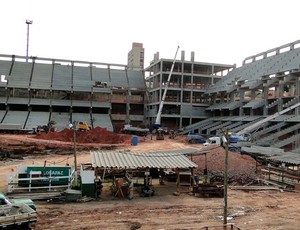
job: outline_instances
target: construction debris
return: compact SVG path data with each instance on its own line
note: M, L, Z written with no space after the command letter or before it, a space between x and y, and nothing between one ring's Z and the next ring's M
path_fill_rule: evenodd
M76 201L80 202L85 202L94 201L95 199L90 197L84 196L82 197Z
M237 184L249 184L256 183L257 181L256 166L255 168L256 163L254 159L249 156L237 154L239 153L229 152L228 169L228 178L230 183L233 182ZM207 154L201 155L193 156L193 160L198 166L196 174L203 174L205 170L208 174L211 182L223 182L224 174L224 170L225 150L221 147L215 147L207 150Z

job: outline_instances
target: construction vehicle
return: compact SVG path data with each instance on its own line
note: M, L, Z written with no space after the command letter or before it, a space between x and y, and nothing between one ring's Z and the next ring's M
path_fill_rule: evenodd
M160 128L158 128L155 133L156 135L156 140L164 140L164 130Z
M30 134L34 133L34 129L23 129L23 126L21 124L5 123L1 123L0 126L0 133L17 134Z
M211 137L207 139L207 141L202 145L204 146L208 146L215 145L224 147L225 140L224 136L220 137L216 136L215 137ZM236 139L236 137L230 137L229 140L228 150L234 152L239 152L244 144L243 144Z
M187 136L187 141L192 144L194 144L198 143L202 144L206 142L206 137L200 134L195 133L191 132L189 132Z
M156 134L156 135L160 136L156 139L160 140L164 139L160 130L158 133L158 130L161 126L161 116L163 107L169 85L171 78L175 63L177 54L180 47L178 46L176 51L174 59L172 64L171 69L168 76L167 81L165 84L165 88L163 94L163 95L160 102L158 111L155 122L152 126L153 129Z
M108 86L107 82L95 81L94 86L95 87L103 88L107 88L107 84Z
M86 131L91 130L91 126L88 126L90 125L86 122L81 121L77 123L76 129L80 131Z
M53 126L57 123L54 121L49 121L47 125L38 125L36 129L35 128L35 133L38 134L44 133L53 132L55 131L55 127Z
M131 125L130 124L126 124L125 126L124 124L124 127L122 131L126 134L129 134L141 136L145 136L149 133L149 129L148 128L144 128L134 127Z
M175 138L177 135L177 131L175 130L170 130L169 133L169 138L171 139L175 139Z
M2 193L0 193L0 228L11 229L31 229L30 226L31 224L36 222L37 218L36 208L35 205L31 199L9 199Z

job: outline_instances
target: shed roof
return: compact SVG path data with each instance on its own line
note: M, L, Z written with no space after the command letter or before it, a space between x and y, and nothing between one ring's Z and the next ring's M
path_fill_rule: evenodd
M288 164L293 165L300 165L300 155L298 153L288 152L283 153L285 154L281 154L277 156L273 156L269 158L269 160L274 161L275 161Z
M265 147L255 146L251 146L253 147L242 147L242 152L245 153L259 157L265 157L263 158L270 160L268 161L279 162L284 163L292 165L300 165L300 155L299 153L289 152L284 152L284 150L279 148Z
M93 167L108 168L128 169L149 168L177 168L181 169L192 168L196 168L198 165L191 161L185 154L190 154L195 153L200 154L204 154L205 152L198 151L194 149L188 149L184 150L173 151L159 152L150 152L146 153L134 152L123 152L101 151L91 151L90 153Z

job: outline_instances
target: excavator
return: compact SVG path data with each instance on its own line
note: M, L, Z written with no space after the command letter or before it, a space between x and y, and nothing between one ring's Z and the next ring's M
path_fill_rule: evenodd
M56 122L52 120L48 122L47 125L38 125L36 129L35 128L35 132L37 135L43 133L53 132L55 131L55 127L53 126L57 123Z
M153 130L153 132L156 136L156 139L159 140L164 140L164 131L161 127L161 115L164 104L164 103L169 85L171 77L174 67L176 60L177 54L180 47L178 45L173 62L168 76L167 81L165 84L165 87L163 95L160 102L158 111L155 122L152 126Z

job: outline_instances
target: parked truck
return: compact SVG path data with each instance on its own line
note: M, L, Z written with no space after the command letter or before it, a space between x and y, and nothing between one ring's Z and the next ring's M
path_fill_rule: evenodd
M129 134L141 136L145 136L149 133L149 129L148 128L144 128L134 127L132 125L126 124L128 125L124 125L123 131L125 134Z
M231 137L233 138L229 138L229 143L228 147L229 151L235 152L239 152L240 151L242 146L243 146L245 142L239 142L237 138L235 137ZM216 137L211 137L207 139L207 141L202 145L207 146L215 145L220 146L224 146L223 138L218 136L214 136Z
M0 228L7 229L29 229L32 224L36 222L37 218L36 208L35 205L31 199L9 199L2 193L0 193Z
M10 199L6 197L3 193L0 193L0 203L1 207L3 205L8 205L21 204L25 204L34 210L36 210L36 207L34 203L31 199L25 198Z
M202 135L197 133L189 132L187 136L187 141L192 144L199 143L203 144L204 143L206 142L206 137Z

